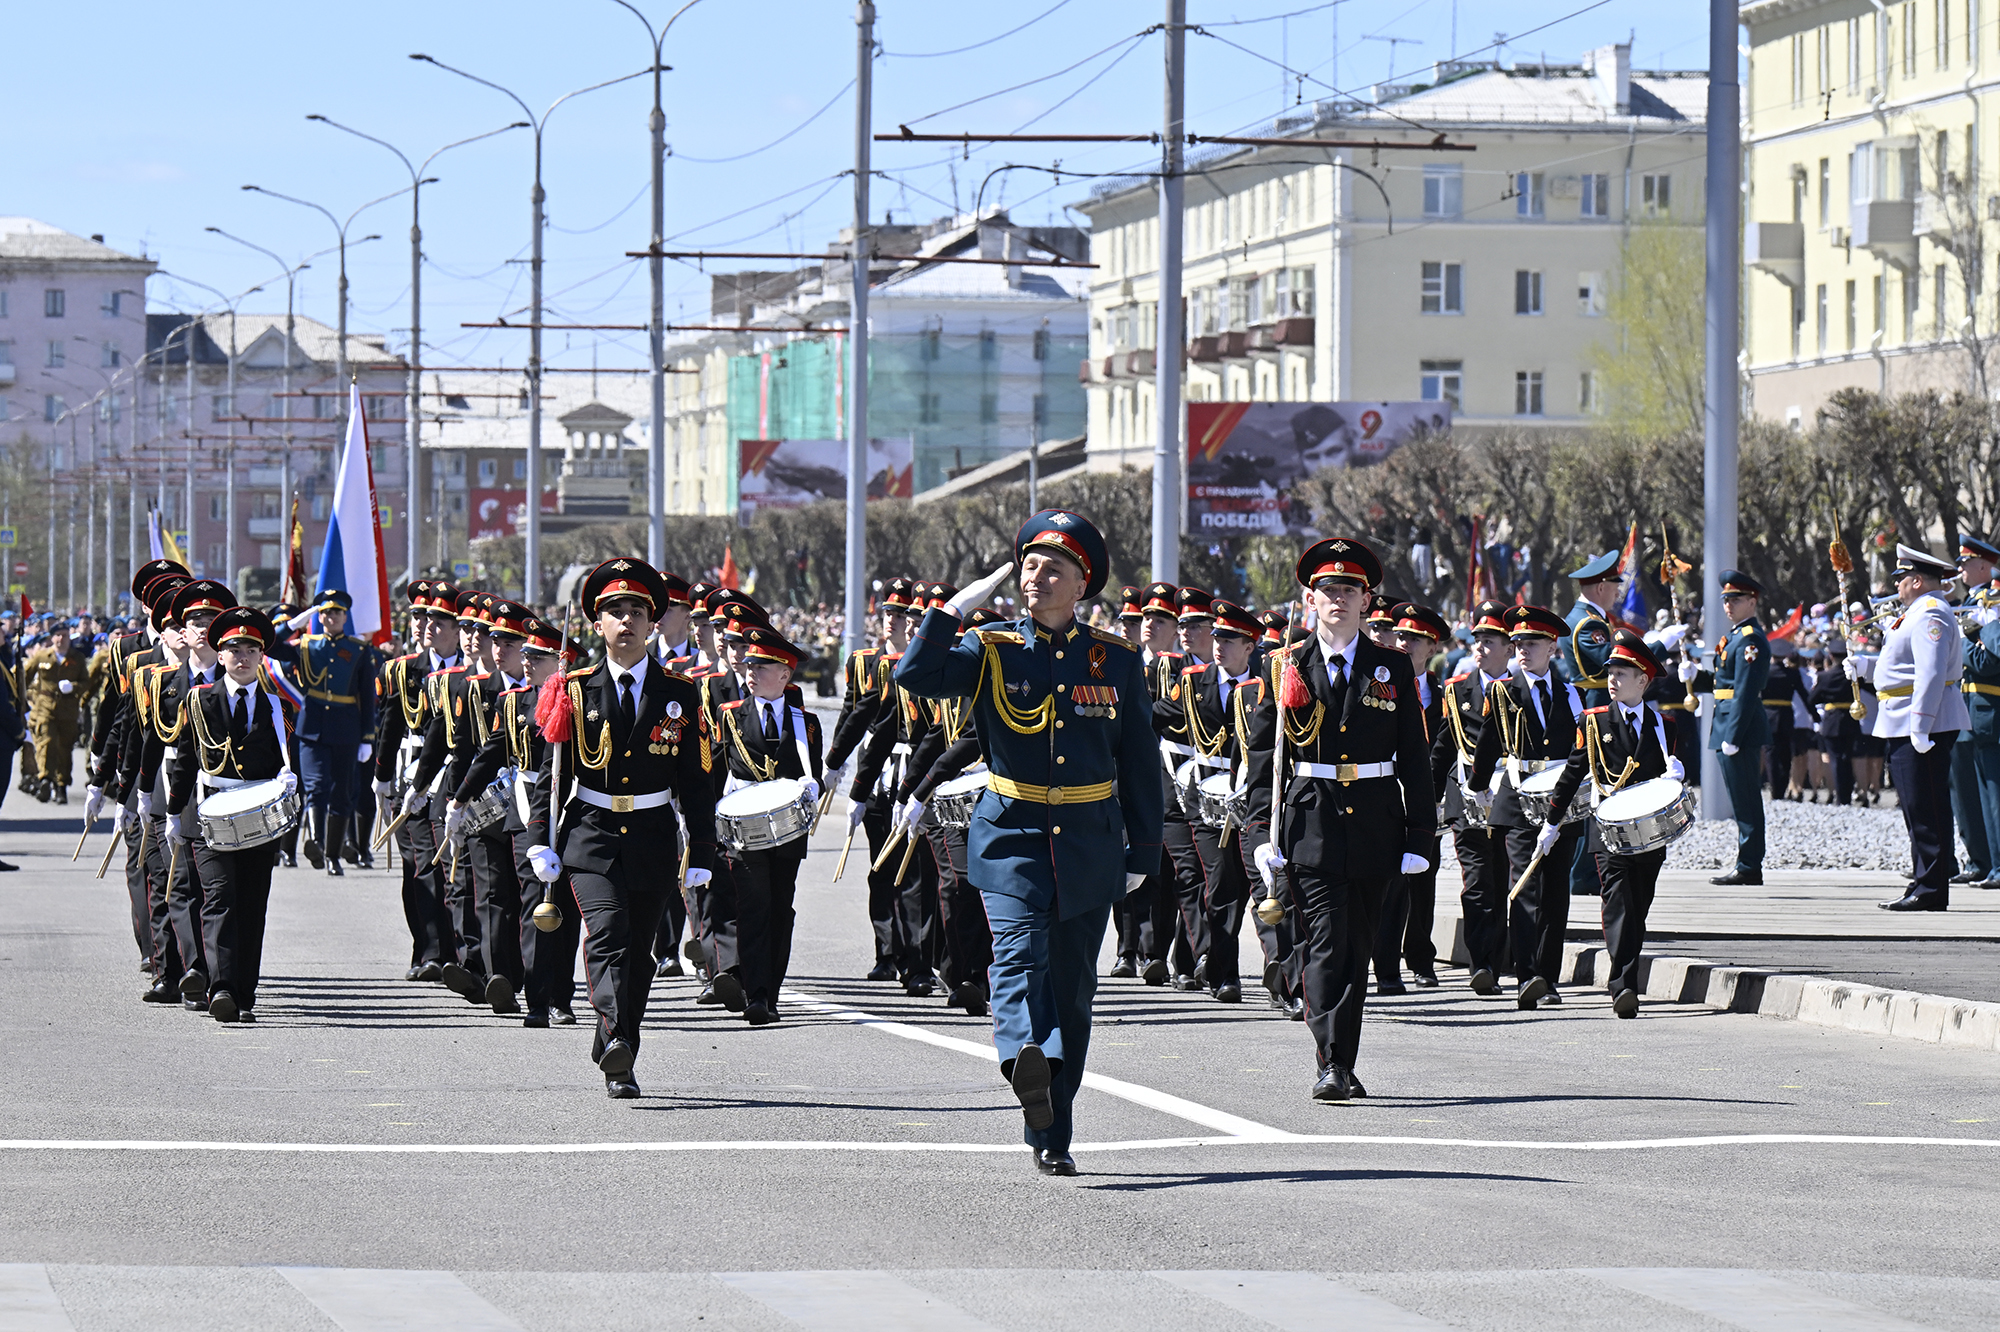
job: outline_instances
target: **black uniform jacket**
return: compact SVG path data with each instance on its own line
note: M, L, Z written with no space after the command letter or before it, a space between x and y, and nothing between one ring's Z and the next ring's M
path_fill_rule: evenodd
M845 667L845 690L842 705L829 744L826 759L829 768L838 768L862 744L882 705L884 677L889 669L883 666L881 649L865 646L850 654Z
M426 649L386 661L376 678L378 734L372 759L376 781L393 781L397 774L398 750L406 737L425 734L428 720L426 681L430 672L431 656Z
M257 686L247 729L239 731L232 718L232 698L226 685L220 683L197 686L183 701L177 744L179 757L171 775L166 813L178 816L194 793L197 770L226 779L255 782L276 778L283 769L287 738L282 708L267 690Z
M1281 714L1285 729L1286 782L1280 826L1273 835L1287 859L1337 879L1384 878L1399 871L1403 853L1430 857L1435 833L1435 814L1422 708L1414 687L1414 666L1407 653L1378 647L1362 636L1356 642L1351 676L1337 695L1329 678L1322 644L1316 635L1295 646L1272 652L1267 667L1268 692L1252 727L1249 780L1253 791L1270 789L1274 745ZM1300 775L1294 765L1302 761L1328 765L1394 763L1394 775L1343 782ZM1294 664L1312 700L1304 708L1283 708L1278 701L1286 662Z
M748 696L723 704L720 742L724 761L714 766L718 787L732 776L740 783L757 783L781 778L822 780L823 774L822 726L816 713L794 704L789 697L777 700L781 713L781 734L776 742L765 739L762 726L763 701ZM802 760L795 737L803 733L808 754Z
M1537 713L1531 680L1517 666L1505 680L1493 682L1487 689L1487 724L1480 735L1470 780L1474 790L1489 790L1495 768L1507 757L1531 761L1520 770L1525 780L1534 761L1559 762L1567 758L1576 742L1581 699L1576 689L1552 671L1545 677L1551 689L1547 728ZM1489 821L1492 827L1527 827L1536 825L1521 809L1511 778L1502 782L1494 795Z
M1647 703L1641 707L1641 725L1636 733L1624 722L1622 705L1586 709L1581 726L1578 743L1569 756L1552 795L1550 818L1559 819L1576 797L1590 798L1582 789L1586 781L1595 780L1599 794L1608 796L1618 789L1666 775L1668 754L1660 746L1665 733L1663 717L1655 707ZM1589 829L1590 845L1595 852L1604 850L1597 823L1593 818Z

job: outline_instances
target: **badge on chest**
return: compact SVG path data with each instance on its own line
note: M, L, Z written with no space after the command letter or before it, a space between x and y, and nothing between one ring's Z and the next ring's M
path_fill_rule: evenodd
M1109 719L1116 719L1117 691L1115 687L1080 685L1070 690L1077 716Z
M1360 700L1363 705L1391 712L1395 710L1397 693L1387 666L1377 666L1373 675L1366 683Z
M648 741L648 752L655 755L677 754L685 726L685 719L678 716L668 716L657 723L650 733Z

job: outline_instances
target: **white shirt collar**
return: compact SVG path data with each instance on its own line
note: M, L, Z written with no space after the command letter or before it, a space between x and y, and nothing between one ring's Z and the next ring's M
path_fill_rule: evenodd
M449 669L458 664L460 659L458 653L450 656L441 656L432 651L431 655L432 669L439 671Z
M253 705L256 700L256 693L258 686L254 680L248 684L239 684L225 673L219 677L227 692L232 707L237 697L247 692Z
M614 663L607 662L614 679L616 689L623 692L625 679L630 678L635 693L643 692L648 666L649 657L643 654L630 669L622 668Z

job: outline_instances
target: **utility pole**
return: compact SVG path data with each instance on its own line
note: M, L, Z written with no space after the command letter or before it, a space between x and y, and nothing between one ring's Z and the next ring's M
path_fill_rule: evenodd
M1183 200L1186 0L1167 0L1165 32L1165 95L1162 170L1159 188L1160 282L1155 357L1156 438L1153 477L1153 523L1150 577L1178 583L1179 536L1184 506L1181 496L1181 431Z
M857 109L855 146L852 297L850 325L849 420L849 462L847 484L847 523L845 635L849 653L866 645L866 503L869 433L868 402L868 305L871 240L869 222L873 30L875 11L873 0L859 0L857 7Z
M1738 378L1739 331L1740 89L1738 84L1737 15L1735 0L1710 0L1710 63L1707 102L1706 146L1705 459L1703 571L1703 633L1708 643L1719 641L1729 630L1719 583L1721 572L1736 563L1740 392ZM1732 812L1715 751L1704 748L1702 768L1703 813L1709 819L1730 819Z
M654 103L649 117L651 157L651 224L649 266L651 294L649 345L651 376L649 443L647 466L648 524L648 563L657 569L663 567L665 556L665 461L664 262L664 115L662 103L662 72L660 52L656 43L653 64Z
M542 466L541 455L541 373L542 369L544 188L542 182L542 133L538 126L535 135L535 165L531 199L531 303L530 346L526 369L529 391L529 424L526 459L527 485L524 542L523 602L539 613Z

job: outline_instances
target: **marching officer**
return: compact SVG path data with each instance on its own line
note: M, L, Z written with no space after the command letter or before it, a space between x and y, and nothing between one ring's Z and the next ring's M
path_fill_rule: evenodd
M548 709L537 708L547 747L528 822L529 859L540 881L552 884L568 873L583 920L590 997L597 1016L591 1053L614 1100L640 1095L633 1071L655 965L650 950L666 895L678 891L684 857L686 882L695 886L709 879L717 851L713 785L714 743L693 682L656 664L646 646L667 593L654 569L635 557L619 557L599 565L584 581L580 601L604 640L605 661L570 673Z
M1962 683L1963 667L1956 616L1938 594L1944 583L1957 573L1954 565L1899 542L1893 579L1904 612L1889 623L1878 658L1849 657L1851 670L1872 680L1880 703L1872 734L1885 740L1888 766L1911 843L1913 880L1902 898L1877 905L1892 911L1946 911L1955 856L1949 785L1951 753L1957 735L1970 724Z
M1378 994L1404 994L1400 963L1407 964L1419 987L1434 988L1439 983L1435 973L1436 948L1432 937L1440 843L1435 833L1428 851L1419 853L1430 862L1427 870L1393 879L1386 895L1375 947L1374 963ZM1393 638L1398 649L1410 656L1423 712L1427 744L1434 744L1443 728L1444 692L1441 681L1428 665L1450 629L1442 615L1429 607L1402 601L1394 606Z
M1608 685L1603 671L1610 657L1612 606L1621 588L1622 553L1615 549L1592 558L1567 576L1575 582L1576 599L1565 617L1566 634L1560 641L1562 673L1581 692L1586 707L1601 706L1608 702Z
M1382 578L1379 557L1359 540L1340 536L1316 542L1301 555L1295 573L1317 618L1313 636L1269 658L1270 691L1256 718L1249 781L1252 791L1283 791L1272 839L1255 854L1270 893L1294 917L1307 1022L1316 1046L1315 1101L1343 1101L1368 1094L1355 1074L1368 974L1382 897L1395 874L1423 873L1436 826L1422 711L1409 656L1368 642L1361 623L1369 592Z
M1504 618L1506 604L1486 599L1475 608L1472 624L1472 646L1461 671L1445 684L1443 721L1432 747L1433 788L1442 794L1442 819L1451 829L1462 881L1461 906L1471 988L1482 996L1498 992L1498 976L1505 970L1507 926L1507 855L1502 832L1489 824L1490 790L1474 792L1469 781L1487 723L1491 692L1507 680L1512 648Z
M1970 723L1953 747L1952 782L1954 818L1973 864L1953 880L2000 889L2000 596L1989 584L2000 561L2000 548L1967 534L1960 538L1959 572L1967 590L1967 604L1978 609L1963 610L1963 688Z
M1198 754L1186 732L1185 714L1161 707L1185 672L1208 661L1213 650L1211 597L1203 589L1155 583L1147 587L1147 620L1173 614L1175 635L1171 640L1181 650L1155 657L1148 679L1154 690L1154 727L1159 736L1168 789L1165 797L1163 831L1167 860L1160 882L1178 919L1170 958L1173 988L1184 991L1197 991L1205 986L1203 961L1210 946L1203 902L1204 877L1194 839L1188 790L1191 767L1199 769Z
M72 651L68 621L53 621L47 641L28 654L22 668L23 691L27 698L35 751L40 763L40 779L35 795L45 803L52 797L65 806L72 773L72 758L78 735L82 691L88 677L89 662L81 651Z
M1715 701L1708 746L1719 753L1718 761L1738 831L1737 861L1731 872L1710 879L1718 885L1761 885L1765 842L1765 821L1760 774L1761 752L1771 736L1762 697L1771 666L1769 643L1758 617L1762 586L1757 580L1738 570L1724 570L1720 579L1724 610L1732 625L1715 649L1717 661L1713 672L1703 672L1692 659L1683 662L1678 673L1693 693L1711 693Z
M961 635L960 622L1014 570L1012 563L977 581L927 616L894 673L899 685L921 698L970 697L990 776L968 832L968 865L993 927L992 1005L999 1066L1024 1110L1024 1138L1043 1174L1074 1175L1072 1105L1088 1055L1095 966L1113 903L1160 865L1163 786L1153 766L1157 749L1142 657L1124 638L1079 623L1075 606L1101 590L1109 569L1103 536L1085 518L1066 510L1044 510L1025 523L1014 540L1026 617Z
M357 764L370 758L373 746L363 738L374 730L375 691L371 651L364 641L345 632L353 597L342 588L322 588L316 604L292 619L292 627L300 627L317 613L321 630L304 634L297 643L295 669L307 699L298 729L308 828L303 850L310 864L335 877L343 875L340 860L352 811Z

